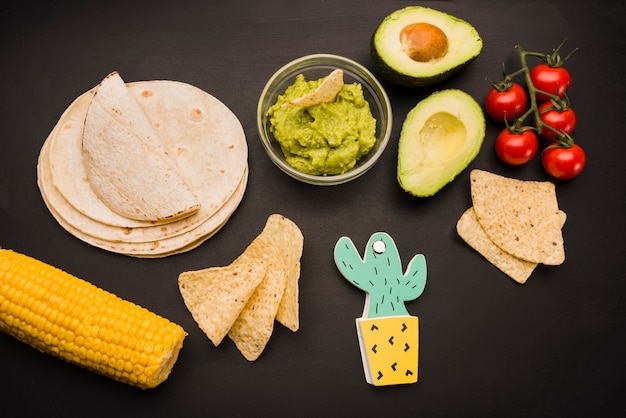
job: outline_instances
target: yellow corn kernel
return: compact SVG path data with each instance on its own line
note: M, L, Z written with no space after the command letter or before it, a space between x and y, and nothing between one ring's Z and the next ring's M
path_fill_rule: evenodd
M5 332L39 350L116 380L145 389L155 387L167 379L176 360L186 334L182 327L146 309L38 260L10 250L0 249L0 330ZM141 332L137 327L129 324L139 324Z

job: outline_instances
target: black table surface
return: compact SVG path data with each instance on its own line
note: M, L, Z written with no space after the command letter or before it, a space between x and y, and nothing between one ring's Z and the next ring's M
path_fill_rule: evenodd
M0 334L0 409L3 417L57 416L61 417L138 416L165 417L223 416L236 417L280 416L575 417L625 417L626 262L624 96L624 2L611 1L390 1L372 0L244 1L111 1L88 2L10 1L0 5L0 245L36 257L150 309L182 325L189 334L170 378L156 389L141 391L44 355L5 334ZM87 245L63 230L47 210L37 187L36 163L43 142L70 101L117 69L126 81L169 79L196 85L223 101L240 119L248 140L250 177L244 200L219 234L191 252L158 259L139 259L112 253ZM515 43L534 51L549 52L567 37L563 52L580 47L567 64L573 78L570 99L579 119L575 139L587 151L588 163L584 173L571 181L555 181L560 207L569 215L563 230L567 260L559 267L539 267L524 286L515 283L468 247L456 234L455 223L470 204L469 169L478 168L525 180L549 180L538 159L518 169L499 163L492 146L501 126L488 120L486 138L479 156L456 179L432 198L418 199L402 191L396 182L397 142L405 114L430 92L447 88L461 88L482 103L489 86L484 78L499 79L503 65L516 70ZM332 53L352 58L373 70L369 44L372 33L388 13L415 3L451 13L472 23L484 38L484 50L478 59L460 73L438 85L420 89L403 89L384 83L394 110L391 142L378 164L362 178L342 186L322 187L303 184L280 172L264 153L256 128L255 114L259 93L274 71L292 59L312 53ZM216 349L193 321L178 292L177 277L182 271L229 264L255 238L271 213L281 213L299 224L305 238L300 285L301 328L296 334L277 324L266 350L256 362L246 361L228 338ZM424 294L406 308L421 319L419 383L378 389L365 383L354 323L361 314L365 295L342 279L333 262L333 247L339 236L350 236L361 251L372 232L387 231L397 242L404 264L417 252L427 256L428 278Z

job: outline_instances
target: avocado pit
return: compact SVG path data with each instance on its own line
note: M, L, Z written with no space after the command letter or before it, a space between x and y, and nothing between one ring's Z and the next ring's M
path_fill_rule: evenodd
M441 111L434 114L427 119L419 133L424 160L435 161L439 160L442 164L447 161L456 159L456 154L463 151L467 137L467 130L465 125L461 119L445 111Z
M423 22L418 22L405 26L400 32L400 42L402 51L406 54L413 60L419 62L427 62L441 58L447 54L449 42L448 38L444 32L438 27L432 24Z
M483 47L483 41L476 29L469 23L456 17L434 9L418 6L407 6L386 16L374 33L371 40L371 52L375 69L387 82L406 87L421 87L433 85L442 81L464 68L480 55Z
M411 194L420 197L432 196L461 173L478 154L484 140L486 124L481 107L470 95L463 91L454 88L433 93L418 103L406 116L399 138L397 177L402 188Z

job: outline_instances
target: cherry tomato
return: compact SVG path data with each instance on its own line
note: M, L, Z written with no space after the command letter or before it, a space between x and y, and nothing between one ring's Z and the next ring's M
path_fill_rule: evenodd
M542 63L534 67L530 72L530 77L534 87L547 93L556 95L562 99L569 88L571 84L571 77L569 72L563 67L553 67ZM536 95L537 100L544 102L549 100L549 97L544 94L538 93Z
M485 106L487 113L494 119L502 123L505 119L510 122L514 120L515 116L520 116L526 110L527 102L527 94L523 87L517 83L512 83L508 89L500 91L494 87L491 88L486 97Z
M525 130L521 132L511 132L508 128L504 128L500 133L496 139L495 146L496 152L499 158L508 165L521 165L530 161L535 154L538 148L538 140L536 134L531 130Z
M574 112L571 108L567 107L563 109L559 109L555 108L552 102L546 102L538 107L539 117L543 123L550 126L558 131L566 133L571 135L575 129L576 123L576 116ZM547 140L552 140L558 138L559 134L545 127L538 133L541 137Z
M553 143L542 152L542 164L547 173L556 178L564 180L570 179L581 173L586 164L586 155L584 151L579 145L575 144L568 147L561 147Z

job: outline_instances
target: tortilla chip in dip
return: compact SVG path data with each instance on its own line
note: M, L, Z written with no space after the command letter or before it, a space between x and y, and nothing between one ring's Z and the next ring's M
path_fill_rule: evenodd
M314 92L308 93L285 104L291 106L307 107L319 104L333 101L343 86L343 70L337 69L324 79L324 80L317 88Z

